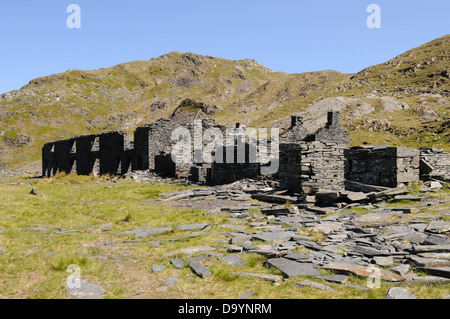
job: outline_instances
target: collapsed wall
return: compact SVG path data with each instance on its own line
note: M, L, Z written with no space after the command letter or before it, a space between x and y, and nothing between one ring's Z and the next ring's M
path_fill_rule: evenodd
M381 145L377 146L368 146L354 147L345 151L345 156L346 160L345 167L345 179L365 184L390 187L397 187L401 185L419 181L419 151L417 150L405 147L389 147L386 145Z
M450 153L444 152L442 148L431 147L429 148L424 148L420 149L420 177L422 180L437 179L441 180L446 181L450 180Z

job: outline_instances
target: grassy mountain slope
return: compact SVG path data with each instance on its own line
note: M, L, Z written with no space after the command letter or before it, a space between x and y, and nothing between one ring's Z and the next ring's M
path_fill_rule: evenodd
M190 99L211 106L211 116L221 123L230 124L240 122L248 126L287 126L290 114L301 113L312 131L323 122L327 110L338 109L342 111L344 125L351 133L352 144L371 143L376 144L405 145L416 147L435 145L450 150L449 122L450 102L450 34L409 51L385 63L366 68L357 74L343 74L336 71L325 71L294 74L272 71L250 59L234 61L189 53L173 52L150 60L125 63L109 68L88 71L72 70L63 73L35 79L21 89L0 95L0 169L18 167L39 167L40 151L43 144L49 141L81 134L95 133L115 129L120 129L130 132L140 125L152 122L163 116L170 117L183 100Z

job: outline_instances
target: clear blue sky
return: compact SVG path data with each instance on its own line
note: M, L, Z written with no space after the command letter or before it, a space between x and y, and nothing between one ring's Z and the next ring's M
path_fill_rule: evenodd
M95 69L135 60L147 60L172 51L191 52L230 59L252 58L272 70L294 73L332 69L348 73L356 72L368 66L386 61L410 49L450 33L450 0L342 0L319 0L313 1L291 0L137 0L7 0L0 4L0 93L18 89L34 78L61 72L71 69ZM81 11L81 29L69 29L66 25L68 4L79 4ZM366 24L368 4L379 4L381 11L381 29L369 29Z

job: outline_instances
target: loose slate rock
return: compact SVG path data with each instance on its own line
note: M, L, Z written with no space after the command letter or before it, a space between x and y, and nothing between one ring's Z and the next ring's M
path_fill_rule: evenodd
M376 264L380 266L390 266L394 264L394 258L391 256L387 257L383 257L379 256L373 258Z
M218 259L222 261L231 266L238 267L242 267L244 263L244 261L241 257L240 255L231 255L229 256L219 257Z
M344 226L340 223L326 222L317 225L313 228L327 235L333 232L339 231Z
M371 247L359 246L355 246L353 250L354 252L365 255L366 256L373 256L382 255L383 253L377 249Z
M189 263L189 265L192 271L198 276L202 278L204 278L212 275L210 271L203 265L198 262L193 262L193 261Z
M333 262L322 267L326 269L331 269L339 271L350 272L362 277L368 277L374 275L375 271L374 271L373 267L368 267L359 265L355 263L347 262ZM380 269L380 279L387 281L394 282L399 282L407 279L392 272L386 270Z
M49 236L53 236L62 235L71 234L81 232L78 230L67 230L69 231L56 232L49 235Z
M27 230L36 231L46 232L51 230L51 228L39 227L26 227L23 229Z
M417 253L436 252L450 252L450 245L445 244L443 245L427 245L413 246L413 251Z
M135 234L136 238L145 237L160 234L166 232L170 230L170 228L166 227L162 227L164 228L152 228L138 229L117 233L114 235L122 235Z
M293 232L280 230L280 231L265 232L262 234L258 234L253 236L252 239L270 242L273 241L283 241L281 242L289 241L295 233Z
M69 288L68 286L67 291L68 295L70 295L72 299L103 299L103 297L105 290L101 285L97 284L91 283L87 280L81 279L79 288L75 287L73 288Z
M113 256L112 259L115 260L126 261L130 261L134 262L137 260L132 258L120 256Z
M418 268L432 275L436 276L450 279L450 266L448 267L428 267Z
M221 228L227 228L238 231L244 231L247 227L248 226L238 225L225 224L225 225L218 226Z
M421 256L419 257L430 258L441 259L450 260L450 253L421 253L417 255Z
M416 299L416 297L409 291L404 288L400 287L394 287L390 289L389 290L386 295L385 299Z
M409 262L415 266L420 267L437 267L450 266L450 260L443 259L427 258L411 255L409 257Z
M165 269L167 267L163 265L152 265L152 270L153 274L155 272L159 272Z
M234 245L231 245L227 246L227 249L228 251L233 253L234 252L242 252L244 248L241 246Z
M436 233L445 233L450 231L450 222L444 221L432 221L425 230L431 232Z
M424 240L423 244L426 245L441 245L446 243L447 239L448 238L444 237L446 235L430 235Z
M299 211L297 206L290 206L292 207L283 208L263 209L261 209L261 213L267 215L273 215L277 216L284 215L295 215L299 214Z
M55 254L57 254L57 253L55 250L54 252L50 252L50 253L44 256L44 258L47 258Z
M240 296L238 299L246 299L251 297L256 293L252 291L248 291L250 292L247 292Z
M346 283L348 280L349 276L345 275L327 275L325 276L316 276L316 278L323 279L327 281L335 283L342 284Z
M324 290L334 291L336 290L326 285L312 281L308 280L306 280L304 281L295 283L294 286L302 288L305 287L312 287L317 289Z
M207 230L211 228L211 225L207 224L192 224L188 225L181 225L176 228L181 231L199 230Z
M265 274L257 273L240 272L236 272L232 274L234 274L242 276L252 277L260 279L267 281L269 281L273 283L280 282L283 280L283 277L278 275Z
M355 218L352 222L362 224L372 223L376 223L385 221L395 215L391 212L384 212L382 213L368 213L359 217Z
M408 273L410 269L410 265L406 264L402 264L400 265L399 265L390 269L392 271L400 275L400 276L404 276Z
M176 259L171 259L170 262L175 268L180 269L184 268L184 263L183 259L179 258L174 258Z
M330 213L334 213L336 210L336 208L328 207L324 208L318 207L309 207L305 210L321 215L325 215Z
M304 276L314 276L319 275L319 272L314 268L313 264L307 263L301 263L284 258L271 258L273 259L268 259L265 263L278 269L284 273L287 277Z
M163 258L167 258L182 253L188 255L193 255L194 253L205 252L214 251L215 249L214 247L208 246L204 245L206 246L197 246L186 248L181 249L169 252L163 255Z
M394 200L402 200L417 201L421 201L422 199L421 197L412 195L396 195L394 198Z
M167 286L171 287L175 285L178 280L178 276L173 276L169 278L165 281L167 285Z
M310 254L304 253L288 253L282 257L293 260L297 261L301 261L301 262L310 260L312 258Z

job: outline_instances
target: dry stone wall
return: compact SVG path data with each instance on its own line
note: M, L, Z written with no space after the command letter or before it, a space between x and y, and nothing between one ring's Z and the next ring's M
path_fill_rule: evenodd
M61 172L68 174L75 173L82 175L94 174L95 175L109 174L114 175L127 173L130 167L132 156L132 145L125 132L114 131L96 135L85 135L65 140L58 141L45 144L42 150L42 162L43 176L49 177Z
M293 193L306 194L313 194L319 191L334 190L340 190L344 189L345 165L344 150L347 149L347 145L341 145L336 143L328 142L313 141L314 142L285 143L280 145L280 168L279 173L280 187L288 190Z
M142 126L137 128L134 134L134 153L133 170L144 170L148 169L155 170L155 156L160 154L168 146L172 143L171 136L172 132L180 126L168 119L163 118L152 124Z
M211 183L217 185L231 183L244 178L256 178L260 173L260 164L256 162L256 159L252 159L250 153L250 146L246 142L241 150L236 146L228 146L224 149L222 163L213 162L211 165ZM227 153L231 154L232 151L233 156L233 160L227 162ZM238 151L245 152L242 159L238 158Z
M328 116L327 123L324 127L318 130L314 135L314 140L316 141L329 142L333 142L344 145L350 145L350 134L342 128L340 118L340 112L328 112Z
M437 179L446 181L450 180L450 153L445 152L440 148L433 147L429 148L424 148L420 150L420 177L425 180L432 179Z
M401 185L419 181L419 151L414 149L403 147L389 147L385 145L374 146L356 147L346 150L345 155L346 160L345 167L345 179L365 184L390 187L396 187Z

